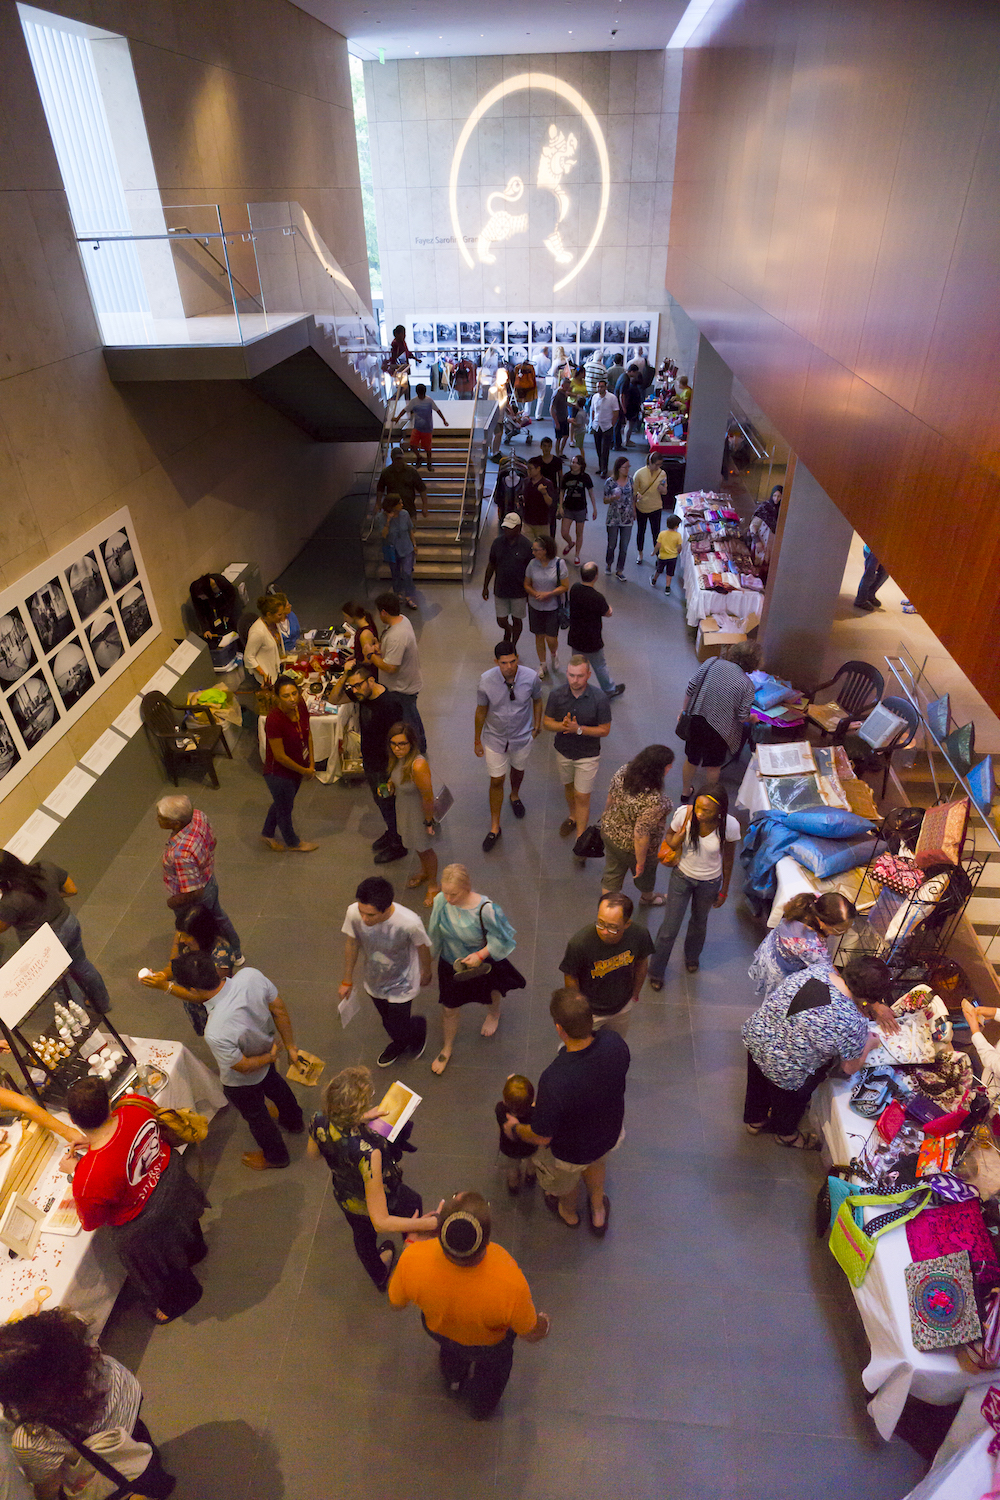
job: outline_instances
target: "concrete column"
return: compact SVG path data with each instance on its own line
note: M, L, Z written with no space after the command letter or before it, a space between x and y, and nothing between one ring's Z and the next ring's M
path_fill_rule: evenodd
M760 632L766 668L801 689L810 690L819 682L824 654L840 593L841 583L853 535L852 526L802 463L796 460L790 484L786 481L778 531L771 557L763 623Z
M722 464L730 412L733 377L732 372L705 337L699 336L696 370L691 378L693 388L688 435L685 490L718 490L722 477Z

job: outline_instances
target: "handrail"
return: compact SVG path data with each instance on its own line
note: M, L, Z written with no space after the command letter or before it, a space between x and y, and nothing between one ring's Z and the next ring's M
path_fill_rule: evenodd
M264 311L263 303L238 276L232 276L232 280L244 290L251 299ZM202 247L208 256L224 274L230 274L224 262L219 259L208 247L206 242ZM172 230L168 231L168 237L173 238L181 237L188 238L192 237L192 233L187 226L178 226L176 233ZM200 242L205 237L194 234L194 238Z
M467 499L469 468L472 458L472 452L476 430L476 414L483 387L481 376L485 363L486 356L492 351L497 353L501 363L504 357L500 349L492 342L483 350L483 360L476 368L476 387L471 418L470 437L463 480L462 503L455 538L455 543L460 543Z
M385 466L384 458L391 444L391 434L396 416L396 410L401 393L401 387L398 383L387 403L373 466L371 479L369 483L367 529L363 532L362 541L371 540L377 510L372 504L373 487L377 487L377 477Z
M747 430L739 419L731 409L730 411L730 422L737 426L754 453L759 460L769 459L771 456L767 451L761 452Z

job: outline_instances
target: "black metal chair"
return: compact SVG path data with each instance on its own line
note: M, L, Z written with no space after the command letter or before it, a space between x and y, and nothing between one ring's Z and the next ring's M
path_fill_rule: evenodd
M846 735L851 721L865 718L881 701L884 688L884 679L878 670L865 661L849 660L839 668L833 679L818 685L807 697L807 704L815 703L819 695L829 688L835 689L833 697L843 711L843 716L832 730L826 730L811 721L820 732L820 739L840 744Z
M218 790L219 783L214 764L214 755L220 746L228 758L232 757L223 729L212 721L210 710L198 706L181 708L175 705L159 689L143 695L140 708L143 724L159 750L166 770L176 788L178 784L178 767L185 763L199 765L207 771L212 785Z
M893 696L881 698L881 706L904 721L903 725L885 746L875 749L869 746L857 736L852 736L845 748L859 774L869 773L882 768L883 776L880 798L884 799L893 755L895 751L906 748L912 744L919 730L921 722L919 713L907 699Z

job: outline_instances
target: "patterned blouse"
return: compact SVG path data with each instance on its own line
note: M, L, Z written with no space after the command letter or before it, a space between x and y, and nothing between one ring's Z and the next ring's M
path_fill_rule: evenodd
M623 782L627 766L623 766L614 774L609 789L606 805L600 821L600 831L613 845L625 850L633 848L635 838L650 837L650 854L654 857L663 837L666 821L673 809L671 801L659 791L646 791L628 795L624 790Z
M604 492L606 504L605 523L607 527L632 525L635 520L635 510L632 479L619 482L609 478L605 483Z
M309 1132L331 1170L333 1190L338 1204L345 1213L369 1217L364 1187L373 1179L371 1160L372 1151L379 1150L382 1154L382 1177L387 1199L398 1186L402 1177L398 1149L385 1139L362 1124L345 1133L329 1121L323 1113L315 1113L310 1123Z
M748 971L757 994L765 997L789 975L812 965L824 965L832 967L826 943L821 934L799 921L783 921L769 933L756 951Z
M816 964L786 977L760 1005L743 1027L743 1039L756 1064L768 1079L782 1089L794 1091L802 1087L815 1072L838 1057L851 1061L861 1055L869 1032L869 1025L854 1001L829 981L829 965ZM789 1015L788 1010L800 990L809 980L819 980L829 991L830 1001Z

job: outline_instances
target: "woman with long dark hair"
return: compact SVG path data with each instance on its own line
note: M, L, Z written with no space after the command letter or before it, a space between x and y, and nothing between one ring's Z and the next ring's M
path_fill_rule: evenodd
M333 1077L325 1090L324 1111L313 1115L309 1125L308 1156L325 1160L332 1173L334 1196L351 1229L358 1257L378 1291L384 1291L397 1254L392 1239L378 1240L378 1234L435 1233L438 1225L436 1215L422 1215L422 1197L403 1182L400 1161L404 1148L371 1129L380 1112L373 1104L374 1093L371 1073L367 1067L347 1067Z
M646 747L613 775L600 828L605 847L605 865L602 877L602 891L606 894L621 891L626 874L631 872L641 896L640 905L663 906L665 897L653 895L656 877L656 855L672 805L663 790L665 775L674 760L674 753L668 746L655 744Z
M166 992L181 1000L197 1035L203 1036L207 1020L207 1009L192 993L174 980L172 970L173 960L182 952L209 952L221 980L231 977L235 970L237 956L213 912L202 904L196 904L183 910L175 930L170 960L165 970L139 974L144 985Z
M49 924L72 960L67 975L76 984L93 1007L102 1014L110 1011L111 1001L103 979L84 951L79 921L66 904L64 897L77 894L77 888L66 870L45 859L27 866L12 852L4 850L0 852L0 933L13 927L22 946L42 925Z
M568 472L561 478L561 502L562 510L561 533L564 546L562 556L566 557L574 548L572 528L576 527L574 565L579 566L581 562L581 550L589 500L592 510L592 519L597 520L596 501L593 494L593 480L587 471L585 455L581 452L573 456Z
M129 1478L128 1493L158 1499L171 1495L176 1481L163 1470L155 1444L139 1414L143 1395L135 1375L90 1340L84 1320L67 1309L56 1307L0 1326L0 1403L9 1422L16 1424L11 1438L13 1453L33 1486L37 1500L56 1500L73 1481L72 1467L80 1457L75 1445L117 1426L153 1450L147 1466L139 1477Z
M379 634L377 626L371 613L363 604L349 599L341 605L341 610L345 620L352 632L352 640L349 649L356 665L367 664L371 652L378 649L379 641Z
M397 830L402 843L408 848L416 851L420 862L420 872L407 880L406 889L416 889L424 883L428 884L424 905L430 908L437 894L438 858L431 841L437 836L434 821L434 794L430 767L425 755L421 752L418 736L411 725L400 722L393 725L388 735L388 782L394 797Z
M827 892L820 895L808 891L794 897L783 907L781 923L771 930L757 949L748 971L757 994L766 998L777 985L797 970L819 964L832 965L827 944L827 938L847 931L856 914L854 905L838 892Z
M265 728L267 749L263 774L273 801L262 828L262 839L274 851L312 852L318 848L318 843L301 841L294 829L292 815L294 801L302 782L315 776L314 752L309 717L297 683L290 676L280 675L275 682L276 704L267 714ZM280 830L284 844L273 837Z
M697 792L691 806L683 806L676 811L659 853L660 862L671 868L665 913L648 969L649 983L654 990L662 990L664 973L689 903L692 907L684 942L685 967L690 974L697 971L705 940L709 910L723 905L728 895L736 844L741 836L739 822L728 813L728 792L717 782Z

